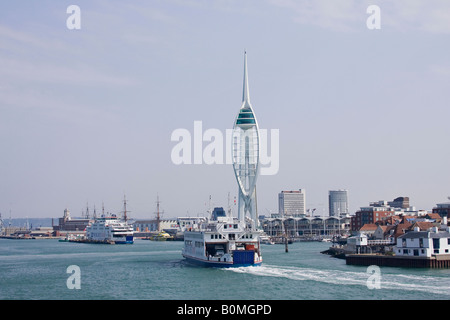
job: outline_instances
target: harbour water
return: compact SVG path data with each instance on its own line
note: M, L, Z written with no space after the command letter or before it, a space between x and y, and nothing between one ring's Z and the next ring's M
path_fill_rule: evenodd
M223 269L192 266L181 257L182 242L158 242L138 240L132 245L108 245L61 242L57 240L20 240L0 239L0 299L58 299L89 299L212 300L301 300L318 299L341 300L394 300L398 299L431 300L450 300L450 269L413 269L380 267L379 289L368 286L372 274L367 272L367 267L346 265L344 261L319 253L328 247L330 243L312 242L294 243L289 245L289 252L285 253L283 245L263 245L263 266ZM68 289L67 281L72 274L67 272L67 267L77 265L80 271L79 277L80 289Z

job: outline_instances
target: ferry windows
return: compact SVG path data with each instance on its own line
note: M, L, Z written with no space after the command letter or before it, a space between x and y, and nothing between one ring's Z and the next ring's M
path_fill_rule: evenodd
M238 227L238 225L236 224L234 224L234 229L237 229Z
M229 240L235 240L235 234L230 233L229 236Z

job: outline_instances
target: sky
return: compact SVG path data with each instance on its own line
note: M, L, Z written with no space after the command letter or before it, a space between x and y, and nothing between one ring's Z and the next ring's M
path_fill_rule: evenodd
M371 0L246 0L82 1L22 1L0 2L0 213L5 217L61 217L66 207L77 217L87 208L117 213L123 209L124 194L128 201L129 216L137 219L154 217L159 196L163 218L204 215L210 205L227 207L229 193L232 200L237 196L238 188L231 164L175 164L171 155L177 143L170 138L176 129L186 129L194 138L194 121L201 121L203 131L217 129L224 134L232 127L242 101L244 49L247 53L250 96L260 129L279 129L277 174L259 176L257 183L258 215L278 211L278 193L283 190L306 189L306 208L316 208L317 214L328 215L328 190L348 189L350 213L372 202L407 195L415 208L429 210L450 197L450 125L450 2L443 0ZM379 7L379 29L368 29L367 21L373 14L366 10L371 4ZM72 4L80 8L80 29L68 29L73 12L66 9Z

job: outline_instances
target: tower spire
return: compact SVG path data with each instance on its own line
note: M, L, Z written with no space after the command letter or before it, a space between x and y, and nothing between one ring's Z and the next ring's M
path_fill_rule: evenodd
M243 96L242 102L250 104L250 100L248 82L247 61L247 58L246 51L244 51L244 71Z
M233 166L238 184L239 188L239 196L238 219L244 223L247 214L251 217L253 229L257 227L256 196L255 192L256 186L256 181L259 169L259 134L258 125L251 106L250 102L248 82L247 61L246 51L244 51L244 73L243 96L243 101L235 122L233 129L232 138L233 142L232 147L232 152Z

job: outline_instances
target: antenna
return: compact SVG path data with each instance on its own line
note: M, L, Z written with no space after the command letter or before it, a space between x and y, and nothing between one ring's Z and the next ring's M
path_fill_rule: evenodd
M208 208L210 215L212 213L211 206L211 197L212 199L211 195L209 195L209 199Z
M232 209L230 201L230 192L228 192L228 216L231 217L232 215Z

